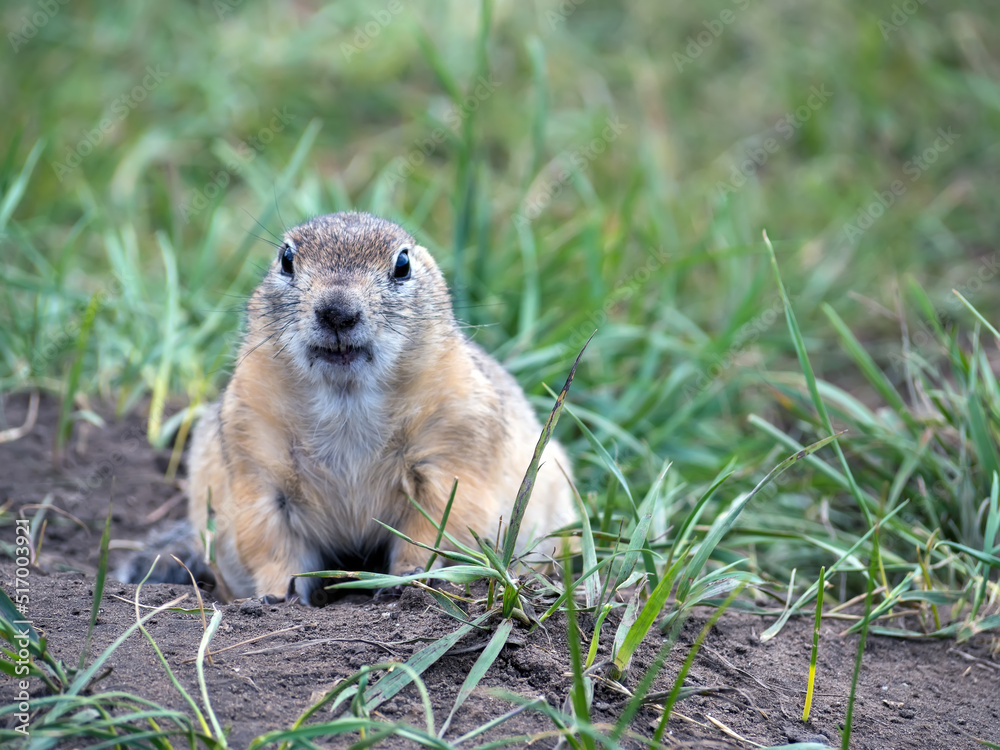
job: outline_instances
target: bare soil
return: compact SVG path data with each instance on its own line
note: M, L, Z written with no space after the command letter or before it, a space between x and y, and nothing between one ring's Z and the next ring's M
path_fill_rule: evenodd
M71 664L78 660L89 622L100 531L113 498L112 540L141 541L149 531L184 515L183 482L163 479L169 455L147 446L143 418L135 416L100 427L77 425L60 469L53 466L52 449L59 405L43 397L37 425L26 437L0 445L0 501L26 517L51 493L54 509L48 513L41 556L31 571L29 618L47 637L55 654ZM408 588L397 601L377 601L359 594L322 609L249 601L221 606L224 618L211 647L217 651L256 637L260 640L219 653L207 669L210 698L234 748L240 748L265 731L289 727L326 690L364 665L401 659L457 627L422 591ZM758 636L771 622L766 618L727 612L711 630L686 680L705 692L680 701L670 721L667 745L694 748L745 748L811 740L838 747L858 640L840 635L843 623L827 619L822 630L812 720L806 725L801 720L811 641L811 622L793 619L776 639L762 645ZM982 748L977 739L1000 743L1000 661L990 637L979 636L966 643L869 638L861 673L851 747L877 749ZM453 739L512 708L496 688L563 707L570 685L565 619L557 617L547 623L547 631L515 627L514 636L478 688L458 712L446 737ZM135 633L110 658L111 671L94 689L126 691L182 711L186 708L144 637ZM147 626L186 689L198 695L194 661L203 626L197 615L163 613ZM438 724L443 721L487 634L471 634L424 674ZM133 587L109 580L95 634L94 653L106 647L134 621ZM691 618L653 688L668 691L709 612ZM424 726L421 698L412 685L379 709L381 718ZM552 730L549 719L527 710L474 742ZM594 721L613 723L625 706L624 696L599 681L594 692ZM664 638L655 629L638 653L626 686L633 687ZM188 586L144 586L142 603L155 605L192 590ZM4 397L5 427L22 423L28 405L24 394ZM650 736L660 716L651 706L640 711L631 727L635 733ZM0 582L11 592L14 562L0 554ZM13 681L0 680L0 706L15 700ZM13 544L14 526L3 525L1 543ZM610 640L616 621L613 615L604 625L603 641ZM553 747L554 738L538 739L533 746ZM581 624L588 634L594 622L583 614ZM333 747L350 744L342 738L320 744ZM112 567L127 552L113 551ZM35 683L33 696L41 696L44 686Z

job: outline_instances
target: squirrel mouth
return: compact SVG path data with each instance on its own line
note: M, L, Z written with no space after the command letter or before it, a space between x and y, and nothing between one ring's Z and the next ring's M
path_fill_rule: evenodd
M321 360L335 366L341 367L348 366L358 359L370 360L372 356L370 348L362 345L342 344L338 343L332 346L319 346L313 345L309 347L309 354L311 358Z

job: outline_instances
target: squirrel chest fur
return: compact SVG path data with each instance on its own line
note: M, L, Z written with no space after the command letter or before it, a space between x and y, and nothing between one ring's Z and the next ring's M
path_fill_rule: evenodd
M308 602L322 599L318 578L292 578L297 573L328 569L405 573L419 569L429 553L387 532L375 519L422 543L433 544L437 531L409 504L408 496L439 520L457 477L457 491L447 529L463 542L475 546L469 530L492 538L500 520L508 517L541 428L519 385L503 368L463 334L453 315L446 283L428 251L397 225L362 213L340 213L316 218L287 232L271 267L249 302L246 334L230 384L195 427L190 460L190 518L199 533L206 529L209 503L216 518L215 549L218 569L233 596L296 595ZM566 453L556 442L548 444L517 543L520 550L575 520ZM550 554L557 545L551 541L538 550Z

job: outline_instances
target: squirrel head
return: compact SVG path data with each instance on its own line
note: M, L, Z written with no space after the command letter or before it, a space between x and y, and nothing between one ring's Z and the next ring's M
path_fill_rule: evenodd
M274 260L248 305L247 356L256 356L257 352L280 359L298 375L317 384L330 383L344 387L385 384L404 376L407 363L420 361L434 341L453 334L455 323L445 280L429 252L397 224L363 213L336 213L312 219L286 232Z

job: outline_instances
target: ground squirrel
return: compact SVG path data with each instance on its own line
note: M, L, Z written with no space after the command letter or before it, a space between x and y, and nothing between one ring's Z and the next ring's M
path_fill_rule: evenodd
M459 484L447 528L460 540L475 547L469 528L487 539L496 535L499 518L507 519L542 427L515 379L464 334L454 316L445 280L428 251L398 225L363 213L339 213L316 218L286 232L275 259L248 303L247 330L231 380L219 400L210 406L195 428L190 455L190 520L198 533L205 530L209 499L216 519L215 551L218 569L235 597L296 595L305 602L325 601L318 578L292 578L295 573L331 569L402 573L420 569L429 553L394 537L372 519L377 519L426 544L433 544L437 532L406 500L413 497L431 516L440 519L456 478ZM567 454L554 440L548 446L521 529L518 549L576 520ZM543 552L551 554L558 545L550 541Z

